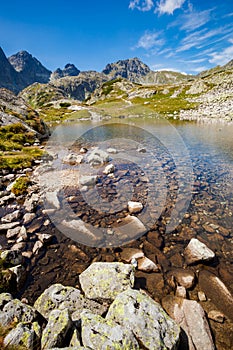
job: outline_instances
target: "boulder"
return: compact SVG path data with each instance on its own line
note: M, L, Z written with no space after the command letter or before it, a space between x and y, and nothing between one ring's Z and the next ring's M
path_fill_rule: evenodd
M229 318L233 321L233 297L231 293L225 285L217 276L210 272L205 270L201 271L200 270L198 281L199 281L199 285L201 289L216 307L217 309L223 313Z
M113 303L111 304L108 312L105 318L109 321L113 321L121 325L126 329L131 330L144 349L152 350L157 349L170 349L174 350L178 348L180 329L178 325L169 317L159 304L149 297L146 293L135 290L128 289L117 296Z
M20 225L20 222L19 221L15 221L15 222L6 223L4 224L0 224L0 232L2 231L6 231L10 229L15 228L15 227Z
M36 216L36 214L34 213L26 213L23 218L23 223L26 224L30 223Z
M95 166L96 165L102 165L108 162L109 160L109 154L103 150L99 149L100 148L95 148L87 155L86 159L88 163Z
M17 221L17 220L20 216L21 215L20 210L17 210L13 212L6 215L2 217L1 222L4 223L10 223L16 221Z
M208 323L206 319L204 311L202 307L198 302L168 295L162 299L162 304L165 309L170 316L179 324L183 331L181 341L181 348L192 350L214 350L215 348L213 341Z
M127 289L132 288L134 284L134 270L133 266L129 264L125 264L118 262L109 263L95 262L88 267L85 271L80 274L79 278L82 289L84 292L86 297L95 300L108 300L106 301L113 300L120 293Z
M72 326L72 321L70 317L69 311L68 309L60 310L56 309L51 312L49 316L48 322L45 328L42 333L41 344L41 348L43 349L47 349L55 347L59 347L59 348L65 343L65 339L67 334L70 330Z
M104 174L107 175L113 173L114 173L115 169L115 166L112 164L108 164L110 165L107 165L103 171Z
M184 288L189 289L193 287L195 282L195 276L194 272L188 270L180 269L182 268L178 268L168 272L167 276L168 280L172 280L173 282L175 281L179 286L183 286Z
M52 310L57 309L61 310L68 309L71 315L73 321L80 320L80 314L84 309L95 310L95 313L102 315L106 310L106 305L101 305L95 301L89 300L83 297L79 290L73 287L67 287L60 284L53 284L43 292L36 301L34 305L35 309L46 318L47 320Z
M143 223L136 217L134 216L129 215L127 216L121 220L120 226L116 227L114 227L114 233L118 236L120 240L129 242L128 241L132 239L136 239L141 236L147 232L147 230Z
M63 163L66 163L72 165L77 165L82 163L84 159L85 158L81 155L79 155L72 153L69 154L63 158Z
M106 320L100 316L91 313L87 311L83 311L81 315L82 339L83 345L92 349L99 349L103 350L114 349L118 348L121 349L127 348L128 349L139 349L139 346L132 332L126 328L124 328L120 325L111 320Z
M138 259L138 267L137 265L138 270L146 272L158 272L160 267L151 260L146 257L141 257L143 258Z
M14 265L18 265L23 263L24 259L20 250L4 250L1 254L1 258L4 263Z
M46 198L47 202L53 206L54 208L59 209L60 209L60 202L58 198L58 191L49 191L51 192L46 192Z
M215 257L215 253L204 244L197 239L196 238L192 238L186 248L185 247L184 255L187 265L195 263L204 262L211 260Z
M97 175L81 175L79 179L79 184L83 186L95 186L95 185L97 181Z
M0 323L3 327L8 326L14 321L16 320L19 322L32 322L37 319L37 314L36 310L32 307L28 305L23 303L17 299L15 299L6 303L2 308L0 312Z
M18 226L17 227L10 229L7 230L6 238L9 239L15 238L20 232L21 228L22 227Z
M134 213L139 213L143 208L143 207L142 203L138 202L130 201L128 203L128 210L131 214Z
M37 332L37 331L40 327L38 323L34 322L35 323L29 324L19 323L16 327L11 330L4 339L4 344L7 348L10 345L17 346L21 345L22 346L29 350L33 350L37 342L38 344L39 338Z

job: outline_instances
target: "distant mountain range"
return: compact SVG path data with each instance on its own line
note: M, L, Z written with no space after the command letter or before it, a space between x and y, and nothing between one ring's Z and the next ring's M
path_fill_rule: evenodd
M52 72L46 68L34 57L26 51L21 51L7 58L2 49L0 47L0 87L6 88L17 94L24 89L29 86L29 91L31 85L35 83L48 84L48 87L44 86L38 88L44 90L48 89L59 95L62 94L66 97L70 97L81 101L89 97L91 93L101 86L105 82L120 78L128 79L131 82L146 85L155 85L178 84L193 80L197 77L191 75L187 75L171 71L152 71L147 65L137 58L133 58L124 60L120 60L114 63L108 63L101 73L94 71L89 71L81 72L74 64L68 63L63 69L59 68ZM220 70L226 67L228 68L233 66L233 61L230 61L226 66L213 68L214 69ZM205 71L198 76L207 75L209 71Z

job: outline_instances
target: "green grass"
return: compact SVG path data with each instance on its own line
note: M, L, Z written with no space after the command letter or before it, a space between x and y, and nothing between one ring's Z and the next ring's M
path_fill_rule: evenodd
M33 165L34 160L39 159L44 155L44 151L36 147L25 147L18 151L4 152L0 152L0 169L18 170L21 169L25 168L30 167Z
M153 113L157 115L165 116L169 114L183 110L191 109L195 108L196 104L188 101L184 98L184 91L178 96L172 99L171 96L175 90L170 89L170 93L165 95L161 92L156 93L156 94L149 98L136 97L130 100L131 104L127 103L121 99L106 99L102 101L98 101L94 106L96 109L100 109L103 114L109 114L116 117L122 115L128 116L134 114L141 115L145 115Z
M21 177L16 180L11 190L16 196L25 194L26 192L27 194L27 190L31 182L30 181L29 177L25 176L26 177Z

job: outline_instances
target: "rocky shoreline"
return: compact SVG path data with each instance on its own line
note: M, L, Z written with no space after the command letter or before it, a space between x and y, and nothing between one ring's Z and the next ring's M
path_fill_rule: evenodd
M92 349L123 348L123 339L130 339L134 344L126 349L155 349L153 334L155 328L154 324L152 334L146 336L152 343L148 345L138 334L135 335L130 325L125 325L128 309L120 321L114 314L110 328L116 327L117 338L109 338L108 312L117 300L125 300L124 305L128 305L128 299L147 298L146 305L151 304L153 318L161 313L161 304L171 318L182 328L182 332L178 331L173 345L164 345L168 349L176 349L180 337L180 349L209 349L228 350L232 345L232 307L233 303L231 279L232 275L231 265L227 263L231 249L223 239L229 235L229 230L213 223L205 223L205 230L226 248L218 250L215 241L208 243L198 233L199 218L196 214L186 214L185 221L191 219L190 223L179 228L174 235L165 236L163 222L147 232L141 237L120 247L112 248L92 248L74 242L62 234L51 222L49 210L57 211L56 205L60 205L59 196L50 197L52 208L44 207L41 189L36 180L40 168L37 161L35 168L28 169L12 174L3 172L1 194L1 231L2 291L13 291L13 298L8 294L2 294L0 319L4 320L9 309L11 319L17 319L17 324L6 338L5 343L11 340L17 343L25 341L29 349L40 349L41 343L43 349L67 347L77 349L81 346ZM11 191L16 178L31 175L31 183L26 195L16 196ZM85 284L81 277L100 263L100 270L109 269L104 276L108 276L103 284L98 287L98 283L102 283L104 278L99 278L97 271L91 273L91 279ZM141 330L150 320L148 311L133 303L133 311L142 323ZM77 319L72 319L72 315L77 307L69 293L80 296L83 307ZM35 306L43 299L42 306L46 304L48 295L52 294L55 299L47 303L53 307L46 313ZM60 330L62 337L54 337L48 330L51 326ZM67 195L73 204L72 209L76 210L77 200L68 191ZM22 317L28 307L34 316L26 320ZM116 282L118 286L114 290L114 297L106 297L104 293L110 293ZM125 280L121 278L121 269L129 269ZM107 164L106 179L111 178L112 170ZM94 340L84 339L90 332L97 335ZM132 205L122 213L124 217L129 210L134 210L136 206ZM123 332L122 326L131 329L130 335ZM143 197L135 197L136 203L143 202ZM138 209L129 215L136 218ZM103 182L103 190L108 187L108 183ZM74 163L74 155L67 160ZM200 339L204 327L205 338ZM83 329L80 325L80 316L83 323ZM100 340L105 342L99 348ZM21 301L12 300L17 296ZM143 192L139 186L139 196ZM63 328L63 318L67 322ZM33 310L27 304L34 305ZM142 311L140 318L138 309ZM117 169L114 175L117 179ZM159 331L160 336L165 332ZM75 161L82 159L78 157ZM73 334L75 330L74 343Z

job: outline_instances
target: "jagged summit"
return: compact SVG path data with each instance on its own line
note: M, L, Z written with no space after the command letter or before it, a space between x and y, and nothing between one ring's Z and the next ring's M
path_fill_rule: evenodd
M9 57L8 59L10 63L18 73L20 73L21 77L23 80L25 84L25 86L27 86L34 83L35 82L43 83L47 83L51 74L51 71L50 71L43 66L38 60L29 53L26 51L21 51Z
M54 80L69 76L78 76L80 72L80 70L73 64L70 63L66 64L63 70L59 68L56 69L51 75L50 79L51 81Z
M124 60L120 60L114 63L107 64L107 65L102 72L103 73L109 76L113 79L118 77L122 77L127 79L131 81L138 81L143 76L145 76L151 71L149 67L139 59L137 57L133 58Z
M10 63L5 55L5 54L1 47L0 48L0 87L6 88L16 93L21 89L24 88L24 84L22 79L20 75L14 68Z

